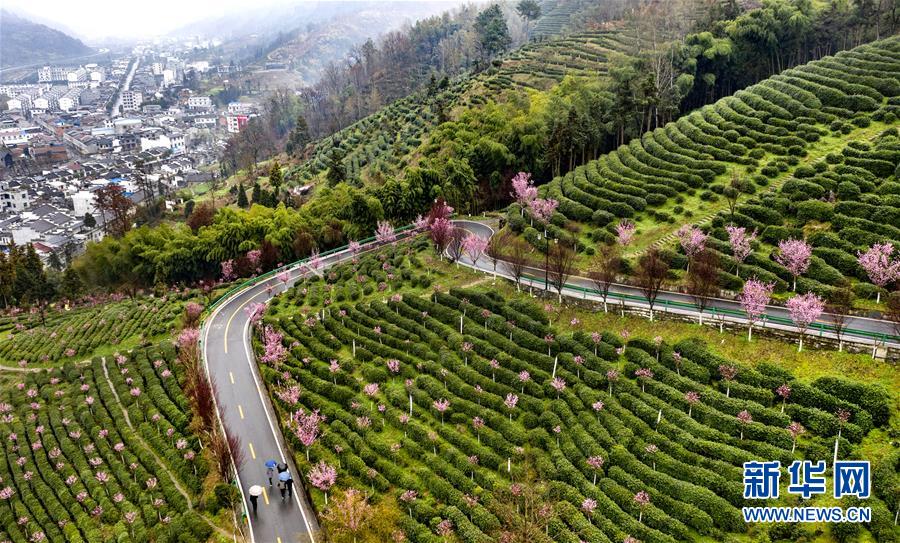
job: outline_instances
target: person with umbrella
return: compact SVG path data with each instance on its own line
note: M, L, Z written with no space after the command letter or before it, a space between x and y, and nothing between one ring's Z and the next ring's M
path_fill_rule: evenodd
M284 497L285 490L286 490L289 501L292 497L292 493L293 479L289 471L287 470L279 474L279 482L283 485L284 489L282 491L282 497Z
M252 506L254 518L257 516L258 500L259 496L263 493L263 487L258 485L254 485L249 488L248 494L250 502Z
M274 459L270 459L265 462L266 470L266 474L269 482L269 486L272 487L273 483L273 477L277 463Z

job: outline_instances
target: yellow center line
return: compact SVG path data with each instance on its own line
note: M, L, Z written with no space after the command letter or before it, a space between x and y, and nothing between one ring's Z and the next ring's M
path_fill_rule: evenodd
M263 487L263 495L265 504L268 505L269 503L269 499L265 487Z
M241 405L238 405L239 414L241 419L244 419L244 413Z
M235 381L234 376L232 372L229 372L229 375L231 384L235 384Z
M253 459L256 459L256 456L255 451L251 442L248 442L249 450L250 448L251 455Z
M228 333L231 323L235 316L243 310L243 308L256 298L265 293L265 291L261 291L247 300L236 309L229 318L226 324L223 340L224 344L224 351L227 355L228 351Z

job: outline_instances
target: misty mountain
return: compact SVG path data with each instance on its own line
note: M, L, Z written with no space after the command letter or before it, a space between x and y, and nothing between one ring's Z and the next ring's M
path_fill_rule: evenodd
M287 4L252 6L246 10L227 13L219 16L212 16L185 26L169 34L178 37L197 36L214 37L226 40L241 37L252 36L263 38L267 35L272 39L279 33L309 30L321 23L340 18L350 22L359 13L371 10L380 11L400 22L409 17L421 17L423 13L428 14L438 13L460 3L460 0L449 0L433 2L389 2L342 0L313 0ZM370 34L376 35L386 30L375 27L369 29Z
M0 10L0 24L3 30L0 34L0 61L4 67L8 67L67 59L91 54L94 50L87 46L81 41L53 28L26 19L7 10Z

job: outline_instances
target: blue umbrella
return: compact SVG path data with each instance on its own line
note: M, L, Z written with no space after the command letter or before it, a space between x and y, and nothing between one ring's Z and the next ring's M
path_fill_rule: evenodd
M280 481L285 482L285 481L292 480L292 478L289 472L288 471L284 471L284 472L279 473L278 477Z
M273 459L271 459L265 462L265 466L270 469L274 469L277 465L277 462Z

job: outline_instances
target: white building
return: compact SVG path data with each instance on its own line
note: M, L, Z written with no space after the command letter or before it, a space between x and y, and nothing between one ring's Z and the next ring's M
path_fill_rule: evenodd
M92 191L80 190L72 195L74 215L78 217L83 217L89 213L94 215L96 211L95 200L95 196Z
M126 90L121 93L122 103L122 109L125 111L133 111L139 109L139 108L143 101L143 97L141 92L137 91Z
M0 209L16 211L22 211L28 208L32 202L26 188L18 183L14 181L0 187Z
M208 109L212 107L212 99L208 96L191 96L188 100L188 107L191 109Z

